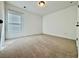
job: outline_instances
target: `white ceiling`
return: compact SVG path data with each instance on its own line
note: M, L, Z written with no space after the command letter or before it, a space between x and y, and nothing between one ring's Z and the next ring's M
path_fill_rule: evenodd
M74 0L71 4L70 1L47 1L47 7L43 8L38 7L37 5L37 1L7 1L7 3L8 3L21 8L24 9L24 5L25 6L27 7L25 9L30 12L37 14L42 16L52 12L55 12L64 8L66 8L72 5L77 5L77 2L75 1Z

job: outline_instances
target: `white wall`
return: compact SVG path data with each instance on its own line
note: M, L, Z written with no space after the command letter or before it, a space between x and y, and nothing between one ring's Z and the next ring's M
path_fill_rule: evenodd
M76 29L75 24L77 16L77 7L76 6L72 6L68 8L58 11L54 13L53 13L43 16L43 18L41 16L34 14L31 13L26 11L14 6L7 4L6 5L6 10L9 9L17 11L16 10L19 12L23 13L23 19L22 19L24 23L23 24L22 33L18 34L16 34L12 35L7 33L7 38L17 37L30 35L34 34L38 34L42 33L42 27L43 29L43 33L53 35L67 38L74 39L76 38ZM43 23L43 27L42 26ZM43 19L43 22L42 21Z
M42 17L38 15L34 14L31 13L26 11L14 6L7 4L6 5L6 10L10 9L16 11L23 13L22 14L22 32L18 34L10 35L12 34L5 33L8 35L5 37L9 38L12 38L24 36L35 34L41 34L42 32Z
M77 11L77 6L72 6L70 7L69 7L65 9L58 11L54 13L53 13L43 16L43 33L53 35L67 38L74 39L76 38L76 28L75 23L76 25Z

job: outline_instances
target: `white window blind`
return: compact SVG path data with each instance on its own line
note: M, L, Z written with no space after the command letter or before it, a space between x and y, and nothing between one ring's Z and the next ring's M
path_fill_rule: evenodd
M21 14L15 11L9 10L8 13L8 32L11 33L20 33L21 31L22 26L22 22L21 19L22 21Z

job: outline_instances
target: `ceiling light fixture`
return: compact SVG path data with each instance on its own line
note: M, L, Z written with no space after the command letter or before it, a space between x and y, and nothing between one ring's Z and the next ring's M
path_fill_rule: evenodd
M45 7L46 6L46 2L44 1L39 1L38 4L39 7Z

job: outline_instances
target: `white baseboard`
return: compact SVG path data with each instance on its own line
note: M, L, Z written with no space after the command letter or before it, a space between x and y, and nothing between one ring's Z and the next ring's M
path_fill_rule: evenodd
M22 36L13 38L6 38L9 39L13 39L25 37L38 35L45 34L58 37L64 38L68 39L75 40L77 39L72 39L74 38L64 36L52 34L46 33L41 33L37 34L34 34Z
M26 35L22 36L13 38L7 38L5 39L9 39L7 40L12 39L20 38L32 36L41 35L44 33L38 33L40 34L36 34Z
M44 34L52 36L56 36L57 37L69 39L73 40L77 40L70 37L68 37L57 35L53 34L43 33Z

